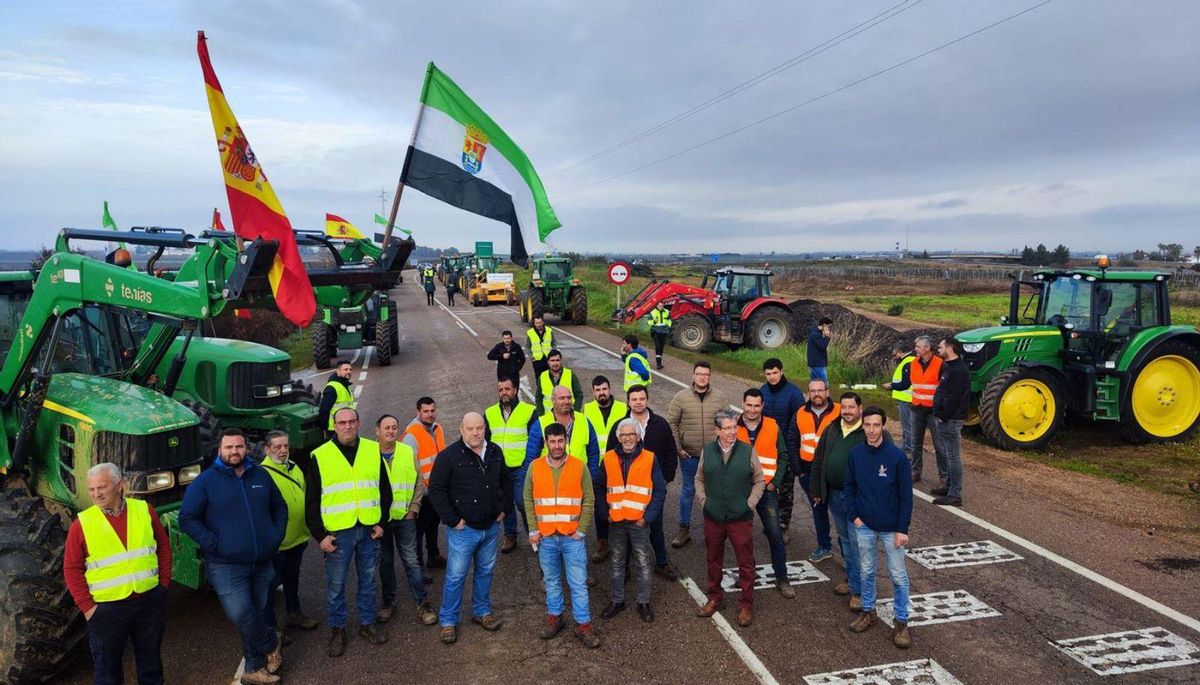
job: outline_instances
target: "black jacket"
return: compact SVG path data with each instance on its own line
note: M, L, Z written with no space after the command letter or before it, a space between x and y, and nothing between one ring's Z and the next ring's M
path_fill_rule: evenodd
M320 511L322 490L320 470L317 459L310 454L308 467L305 472L305 516L306 524L313 538L319 542L331 532L326 531ZM380 525L386 524L392 501L392 492L386 469L381 460L379 475L380 487L380 504L382 515ZM353 465L356 457L359 443L357 439L351 446L342 445L336 437L331 440L338 448L349 464Z
M520 373L526 362L525 354L521 346L514 341L510 347L506 349L503 342L497 343L487 355L487 359L497 363L497 379L512 378L515 382L519 382ZM509 352L511 357L507 360L503 359L504 352Z
M328 386L328 382L335 382L343 384L348 390L352 390L350 380L341 378L335 373L330 376L326 385L321 394L319 406L318 421L321 428L324 429L328 426L329 416L331 410L336 402L336 393L334 389Z
M966 420L970 402L970 373L965 361L959 358L952 361L946 361L942 364L938 384L933 401L932 413L935 417L945 420Z
M643 440L644 448L654 453L656 458L656 464L660 470L665 483L671 483L675 478L678 461L677 447L669 424L664 417L658 415L648 409L650 415ZM618 422L610 431L606 441L605 452L619 449L619 442L616 437ZM631 413L628 418L633 418Z
M483 460L460 439L446 447L436 458L429 482L428 493L436 512L445 525L455 528L461 520L474 529L487 529L503 511L506 502L513 501L513 484L500 447L492 442L487 442Z

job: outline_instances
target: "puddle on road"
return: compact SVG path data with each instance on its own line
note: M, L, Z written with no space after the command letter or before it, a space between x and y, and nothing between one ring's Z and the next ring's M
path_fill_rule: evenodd
M1152 560L1138 560L1139 563L1151 570L1161 572L1170 575L1193 573L1200 571L1200 558L1190 557L1159 557Z

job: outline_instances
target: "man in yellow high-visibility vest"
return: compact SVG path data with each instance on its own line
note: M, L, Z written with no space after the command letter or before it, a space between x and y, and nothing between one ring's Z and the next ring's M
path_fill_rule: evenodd
M351 362L340 358L333 363L334 370L323 389L318 407L318 422L325 428L327 437L332 437L335 431L333 423L332 412L335 407L346 406L353 408L357 405L352 391L351 380L353 369Z

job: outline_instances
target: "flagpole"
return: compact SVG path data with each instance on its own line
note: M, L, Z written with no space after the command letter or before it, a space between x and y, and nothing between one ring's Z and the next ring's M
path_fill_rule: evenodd
M386 250L394 228L411 160L413 151L425 109L425 101L435 64L431 61L428 65L426 75L422 87L419 99L419 105L412 132L394 197L391 210L380 249Z

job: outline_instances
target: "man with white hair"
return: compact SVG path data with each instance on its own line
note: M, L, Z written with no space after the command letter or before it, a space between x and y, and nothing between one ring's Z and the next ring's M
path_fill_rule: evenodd
M94 505L80 512L68 531L63 564L65 582L77 606L87 621L89 645L93 661L95 683L104 685L124 682L122 657L127 643L132 641L138 680L141 685L164 683L161 648L165 625L165 599L171 576L172 559L169 539L153 507L144 501L124 498L121 470L113 463L101 463L87 471L87 488Z

